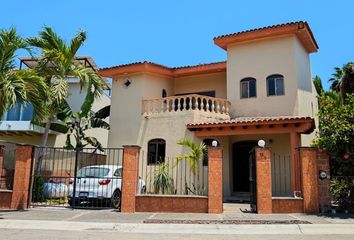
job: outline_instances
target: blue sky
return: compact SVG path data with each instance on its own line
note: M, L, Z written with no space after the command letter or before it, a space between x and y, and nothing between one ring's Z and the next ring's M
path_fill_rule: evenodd
M19 33L26 37L36 35L45 24L52 27L67 40L80 29L87 30L88 38L85 45L80 51L80 55L91 55L100 68L132 62L148 60L169 66L178 66L226 60L226 52L213 44L213 37L224 34L270 25L300 20L308 21L320 47L319 52L311 55L312 69L312 75L320 75L326 86L334 67L340 66L349 61L353 61L354 45L353 16L354 0L340 0L336 1L324 0L251 0L247 1L227 0L109 0L92 1L85 0L69 0L51 1L47 0L15 1L3 1L0 19L0 28L16 27Z

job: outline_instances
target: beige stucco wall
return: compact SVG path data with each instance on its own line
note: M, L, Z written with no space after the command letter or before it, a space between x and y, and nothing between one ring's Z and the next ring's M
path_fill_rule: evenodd
M174 79L174 84L175 94L179 94L192 93L210 91L215 91L215 96L218 98L226 98L226 72L222 72L220 73L206 74L195 76L186 77Z
M227 56L227 97L232 105L232 112L234 116L268 116L291 115L297 115L298 111L296 103L297 91L296 93L297 86L295 56L295 50L294 48L295 36L287 36L277 38L234 45L228 47ZM267 96L266 77L272 74L282 74L284 77L284 83L285 95L281 96ZM256 79L257 83L257 98L240 99L240 80L247 77L252 77Z
M296 66L297 68L296 75L298 83L297 95L298 115L301 116L307 116L311 117L315 119L316 129L314 132L308 135L301 135L301 142L303 146L308 146L312 143L318 129L318 116L317 114L318 110L318 106L317 93L314 86L312 81L311 72L310 57L298 39L295 39L294 43L295 47Z

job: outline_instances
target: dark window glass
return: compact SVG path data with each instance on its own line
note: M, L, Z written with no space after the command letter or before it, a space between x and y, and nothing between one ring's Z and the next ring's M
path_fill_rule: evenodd
M21 105L17 103L14 107L9 110L7 114L7 119L5 120L12 121L16 121L20 120Z
M21 120L24 121L28 121L32 120L33 112L33 106L30 104L26 104L28 105L23 105L22 108L22 115Z
M253 78L246 78L242 80L241 79L240 85L241 83L241 98L245 98L256 97L256 80Z
M166 145L165 140L161 139L153 139L148 142L148 160L147 158L148 164L158 164L164 162L165 158Z
M249 97L256 97L256 82L255 80L251 80L250 82L249 80Z
M273 96L284 95L284 77L281 75L272 75L267 78L267 86L268 96Z

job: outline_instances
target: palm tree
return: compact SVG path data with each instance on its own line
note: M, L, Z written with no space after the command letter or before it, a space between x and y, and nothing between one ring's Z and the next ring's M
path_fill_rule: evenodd
M39 165L44 154L43 149L46 145L49 133L51 123L55 120L55 116L59 112L68 96L68 86L67 77L75 77L79 80L81 87L86 89L87 93L96 97L102 94L104 86L104 82L93 69L87 68L77 61L76 60L76 54L85 41L86 39L86 32L80 30L71 40L68 44L49 27L45 27L39 34L39 37L28 39L28 43L32 46L40 49L41 53L40 57L36 59L37 63L35 70L38 74L44 78L50 92L49 100L46 106L48 113L46 120L45 129L41 141L40 146L42 150L39 153Z
M15 68L15 64L16 50L23 49L29 50L29 49L26 43L17 33L15 28L11 28L8 30L1 30L0 33L0 117L8 110L13 107L18 103L23 104L32 104L34 108L34 115L36 118L40 118L44 117L46 113L43 107L48 96L47 87L42 78L37 75L35 71L31 70L19 70Z
M181 156L177 158L177 162L179 162L183 160L187 160L189 162L189 166L194 175L195 174L196 174L198 166L198 162L203 160L204 153L206 148L205 144L202 141L199 145L192 141L190 140L184 139L177 142L177 144L181 145L190 149L190 151L188 154L184 155Z
M51 123L50 129L67 135L67 136L64 148L68 149L81 151L85 146L90 145L103 152L103 148L101 144L95 137L91 137L86 135L85 131L94 128L100 128L110 130L110 125L103 119L109 118L110 110L110 106L106 106L95 112L91 110L92 102L88 97L81 107L80 111L74 114L68 103L65 101L61 110L57 115L55 122ZM76 141L75 146L72 145L71 140L72 135Z
M347 94L351 94L354 93L354 63L352 62L348 62L350 63L345 64L343 68L343 73L340 82L340 88L341 100L343 104L347 98Z
M338 92L340 91L340 85L341 79L343 75L343 69L339 67L335 67L334 69L335 71L332 75L332 76L329 80L329 81L331 84L330 89L331 87L331 90Z

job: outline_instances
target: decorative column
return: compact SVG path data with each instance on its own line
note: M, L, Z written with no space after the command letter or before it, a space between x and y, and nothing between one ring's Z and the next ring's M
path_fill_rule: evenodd
M208 147L208 213L212 213L217 214L223 212L222 193L222 147Z
M121 207L121 212L130 213L135 212L135 206L138 181L138 169L140 146L124 146L123 155L123 170L122 185L122 189L121 200L122 198Z
M269 148L258 148L258 146L255 150L256 160L256 181L257 187L256 185L257 201L257 213L262 214L268 214L272 213L272 191L271 168L271 154Z

